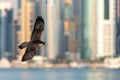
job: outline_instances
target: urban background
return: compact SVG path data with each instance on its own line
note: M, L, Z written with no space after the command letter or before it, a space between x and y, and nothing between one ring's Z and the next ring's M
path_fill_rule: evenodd
M47 46L40 47L37 51L37 55L39 55L46 58L51 61L56 62L72 61L76 61L89 60L87 61L94 60L92 61L99 59L107 57L112 57L119 56L120 54L120 0L0 0L0 59L5 58L9 60L9 61L16 60L20 60L25 50L20 50L18 47L22 42L31 40L30 39L31 33L33 29L35 21L35 20L38 16L42 16L44 18L45 22L45 28L42 36L42 40L47 42Z

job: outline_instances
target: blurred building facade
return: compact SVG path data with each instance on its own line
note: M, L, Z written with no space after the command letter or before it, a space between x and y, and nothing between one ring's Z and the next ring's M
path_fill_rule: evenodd
M22 39L21 35L22 37L21 33L22 35L21 30L21 8L22 4L21 6L22 1L20 0L18 0L17 6L17 10L16 15L17 13L17 19L13 21L14 26L15 30L15 38L14 36L15 40L15 57L17 58L21 52L21 51L18 47L21 43L21 39Z
M102 1L94 0L91 1L87 0L79 0L78 3L82 3L77 7L79 7L78 11L78 42L78 51L80 54L81 59L90 59L94 60L98 57L109 56L111 56L115 54L115 1L110 0L100 0ZM107 20L106 16L110 16L109 17ZM76 13L77 13L77 12L73 11ZM110 11L107 11L108 10ZM109 32L106 32L107 31Z
M48 23L47 18L47 0L41 0L40 4L41 8L40 9L41 13L40 13L42 17L43 17L45 22L44 31L42 34L41 40L47 42L47 35L48 37L47 30L47 21ZM43 46L42 48L41 46L41 53L40 51L41 56L43 56L47 57L48 56L47 52L48 54L47 50L47 46ZM40 15L39 14L39 16L40 16Z
M94 60L96 59L97 49L97 26L96 28L97 24L97 15L98 17L97 12L97 0L92 0L91 8L92 6L91 15L91 36L90 34L91 38L91 59Z
M2 52L3 54L2 49L2 11L0 9L0 43L1 41L0 48L0 59L2 56Z
M65 3L64 5L64 0L60 0L60 22L59 35L59 49L58 53L59 51L58 57L65 57L65 53L66 49L65 46L66 46L64 32L64 9Z
M81 23L81 27L82 33L81 31L82 37L81 44L80 48L81 46L81 58L84 59L90 59L91 53L90 40L90 31L91 25L90 27L91 23L89 22L91 22L90 18L91 14L90 15L91 11L90 13L91 7L91 1L89 0L81 0L82 5L81 3L82 10L80 11L82 11L81 14L81 20L82 18Z
M116 55L118 55L119 57L120 53L120 31L119 33L120 29L120 0L116 0Z
M35 5L34 4L32 1L26 0L22 0L22 6L21 15L22 29L21 29L23 37L22 35L23 42L24 41L29 41L30 40L30 36L31 32L30 34L31 31L31 27L30 29L31 24L31 20L33 20L35 15L34 10Z
M48 57L50 60L54 60L58 54L59 50L59 34L60 28L59 30L60 26L60 0L48 0L47 3L47 12L48 10L47 15L47 20L48 18L47 23L48 29L47 27L48 33L48 39L47 37L48 43Z
M5 55L10 58L14 57L14 41L15 43L14 38L14 33L13 20L13 9L9 8L11 9L6 9L5 11L6 15L4 19L4 42L5 46L4 47L6 55L5 53ZM6 3L5 2L5 4L6 4Z
M7 53L12 53L8 55L13 55L20 54L20 58L24 53L24 50L22 50L18 49L18 45L25 41L29 41L30 39L31 33L33 29L35 20L37 16L41 16L44 18L45 22L45 27L41 40L45 41L49 44L46 46L40 47L38 51L37 52L38 55L46 56L47 57L51 60L58 58L58 56L64 56L66 55L73 60L75 60L79 57L82 59L90 59L94 60L94 59L106 56L113 56L116 50L116 54L120 54L120 37L119 29L120 25L120 0L18 0L17 17L16 21L11 20L13 19L13 9L6 9L7 7L8 6L12 4L8 3L8 5L0 6L0 53L0 57L3 56L7 55ZM15 27L15 31L13 27L13 25ZM0 2L0 5L3 5L3 3L1 4Z
M96 51L96 22L97 24L96 19L97 15L96 14L96 0L91 0L93 1L89 0L77 0L77 3L80 3L80 6L79 4L77 8L78 12L78 18L77 16L78 20L78 24L77 22L78 28L78 47L77 45L78 50L77 51L79 52L81 59L95 59Z
M78 13L79 9L77 12L78 6L77 4L76 6L77 0L65 0L64 3L65 1L64 6L64 33L66 44L65 42L66 48L66 53L65 54L70 56L70 59L73 60L77 60L78 52L77 53L78 39L77 40L78 36L78 34L77 36L78 32L78 28L77 23L78 25L77 21L78 23Z
M59 55L68 53L75 57L78 53L82 60L83 59L93 59L93 60L97 57L109 56L114 55L115 52L115 12L117 17L119 12L119 10L117 6L116 5L117 14L115 11L115 1L111 0L100 0L102 1L96 0L48 0L22 0L21 13L21 24L22 24L21 28L21 32L22 38L21 42L27 41L29 40L32 28L30 29L31 23L35 24L30 21L34 19L41 14L45 20L45 31L43 32L42 39L48 43L48 47L41 47L39 51L40 54L46 56L52 60L56 58ZM119 45L117 45L119 42L118 38L116 37L117 39L116 46L117 52L119 49ZM116 21L116 25L119 25L119 20L117 23ZM119 2L116 2L117 5L119 5ZM118 17L116 18L118 21ZM120 0L115 0L118 1Z
M2 58L3 54L3 48L4 50L3 45L3 11L2 7L0 7L0 58ZM0 3L0 5L2 5L2 3Z
M30 37L31 33L31 30L33 27L34 22L33 25L31 21L34 20L35 15L34 10L35 6L33 1L27 0L22 0L21 3L21 39L20 43L22 43L26 41L29 41L31 36ZM22 56L24 54L25 50L26 49L22 50L23 51L19 54Z
M2 40L2 54L1 52L2 57L8 57L6 58L10 59L14 57L14 35L13 20L13 11L12 7L11 2L5 1L1 1L3 2L0 2L1 7L0 8L2 17L1 18L1 28L2 32L1 30L2 34L1 32L2 38L1 37Z
M114 55L115 53L115 0L97 0L97 8L98 6L97 11L97 16L98 14L97 19L97 57L110 56Z

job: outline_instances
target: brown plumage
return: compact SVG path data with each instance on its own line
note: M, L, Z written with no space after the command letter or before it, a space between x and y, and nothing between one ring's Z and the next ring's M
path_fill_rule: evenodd
M34 29L33 29L31 37L29 42L24 42L18 47L21 49L25 48L26 47L27 47L25 53L22 58L22 61L30 60L35 56L37 47L40 45L45 45L46 42L41 41L41 39L40 39L43 31L44 29L44 21L42 17L43 16L41 16L37 18L35 24L34 25Z

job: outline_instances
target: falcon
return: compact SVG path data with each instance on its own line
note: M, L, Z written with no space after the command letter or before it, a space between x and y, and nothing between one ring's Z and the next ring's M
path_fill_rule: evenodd
M35 56L37 47L46 45L46 42L42 41L41 41L40 37L41 38L42 33L44 29L44 18L43 20L42 16L39 16L36 20L34 26L34 28L32 32L31 37L29 42L23 42L21 45L17 46L21 49L26 48L26 50L23 56L21 61L25 61L30 60Z

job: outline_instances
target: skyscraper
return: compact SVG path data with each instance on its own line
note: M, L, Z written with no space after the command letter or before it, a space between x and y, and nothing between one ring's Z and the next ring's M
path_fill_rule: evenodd
M2 30L3 32L2 20L2 11L0 7L0 59L2 57L3 51L3 33Z
M20 43L21 43L25 41L29 41L30 40L31 30L33 27L33 24L35 24L30 21L34 20L35 16L34 10L35 8L34 9L35 6L33 1L27 0L22 0L21 13L21 39ZM22 50L21 55L25 54L24 53L24 50ZM32 25L32 28L31 27Z
M45 41L46 43L47 41L47 35L48 37L47 30L47 26L48 28L47 23L47 0L42 0L40 3L40 14L44 19L45 22L44 31L42 34L41 40ZM47 46L43 46L42 48L41 46L41 56L46 56L47 57L48 56L47 52L48 54L47 50Z
M65 5L64 14L65 12L64 17L64 34L65 32L64 36L66 37L68 47L68 51L70 58L70 60L76 60L77 48L78 41L77 36L77 31L78 33L77 29L78 27L77 24L78 20L77 16L78 18L77 10L78 8L77 7L76 0L65 0Z
M13 20L13 9L6 9L5 11L6 15L4 19L4 46L5 52L6 54L4 55L7 55L9 57L13 57L14 55L13 48L14 50L14 44L13 46L14 42L14 38L13 40L14 34L13 22L12 24Z
M120 55L120 0L116 0L116 55Z
M65 47L66 45L65 41L64 37L65 39L64 32L64 0L60 0L60 22L59 35L59 53L58 57L62 57L66 55L64 55L65 51Z
M96 4L95 0L79 0L81 1L77 1L81 4L77 7L79 7L78 14L78 18L79 16L78 21L78 52L80 53L80 57L83 59L90 59L94 58L95 54L96 43L95 39L96 40L95 36L96 32L95 33L96 29L95 31L96 15L96 11L95 7L96 9L95 4Z
M45 3L43 1L39 0L33 0L34 4L34 15L35 15L34 19L35 19L39 16L42 16L41 12L42 14L42 5L41 7L42 3ZM38 47L37 52L36 51L37 55L44 55L46 53L42 52L43 50L43 48L42 47ZM42 37L43 39L43 35L42 33ZM45 14L44 13L44 15L45 15ZM43 16L43 18L44 18L44 17ZM46 22L46 21L45 20L45 22ZM44 50L45 50L45 49L44 48Z
M34 19L34 14L35 16L34 11L34 3L32 1L26 0L22 0L22 8L21 15L22 19L21 17L22 21L21 20L22 24L22 28L21 30L22 32L22 37L23 41L29 41L30 39L30 32L31 28L30 30L31 22L31 20Z
M11 6L11 3L6 1L4 1L0 3L1 7L0 6L1 16L1 22L0 20L1 26L1 28L2 32L1 30L2 34L1 32L2 38L1 36L2 41L1 39L2 43L1 41L2 45L1 43L2 50L2 54L1 52L2 56L3 57L12 58L14 54L12 53L14 53L13 50L14 47L13 42L14 42L13 35L14 37L13 33L14 33L12 24L13 18L13 10Z
M58 52L59 46L59 35L60 21L60 0L48 0L47 9L48 12L47 13L48 21L47 19L47 23L48 29L47 27L48 33L48 38L47 36L48 40L47 43L48 41L48 47L47 45L48 49L48 57L50 60L54 60L58 54L59 50Z
M97 57L110 56L114 55L115 51L115 0L97 0L97 16L98 14L97 19Z
M94 60L96 59L97 47L97 26L96 28L97 22L97 16L100 16L98 15L97 14L97 1L96 0L92 0L91 7L91 30L90 34L91 38L91 59Z

